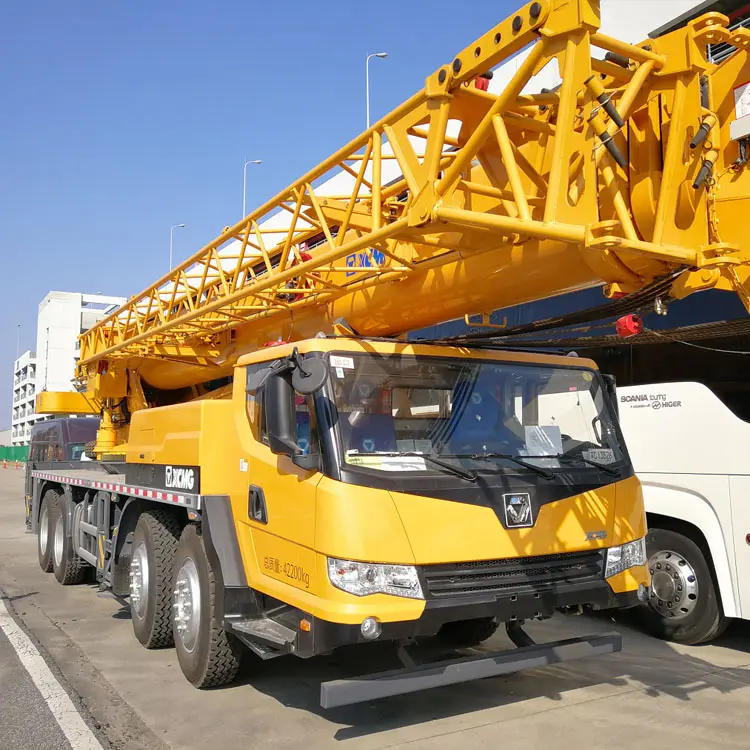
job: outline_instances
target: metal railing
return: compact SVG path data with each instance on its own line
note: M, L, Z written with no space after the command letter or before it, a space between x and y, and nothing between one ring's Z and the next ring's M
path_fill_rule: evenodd
M713 45L708 45L707 52L707 57L710 62L718 64L730 56L735 51L736 47L726 42ZM750 16L741 19L727 28L731 31L741 28L750 28Z

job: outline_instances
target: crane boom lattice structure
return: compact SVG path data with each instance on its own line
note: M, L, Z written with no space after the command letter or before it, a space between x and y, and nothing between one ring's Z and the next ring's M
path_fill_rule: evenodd
M677 296L708 286L735 289L748 305L746 253L730 223L718 233L715 173L734 169L736 147L727 132L733 102L730 81L747 66L748 29L727 30L727 18L714 12L648 44L630 45L599 33L598 3L582 0L555 9L549 0L531 2L487 33L426 79L425 88L359 136L82 336L79 379L85 381L103 362L156 360L203 365L225 361L236 345L238 329L267 331L285 326L293 339L295 323L311 313L319 330L330 331L333 321L341 317L356 333L389 335L452 317L602 283L610 294L633 292L661 276L685 268L672 289ZM529 50L500 94L490 94L472 82L527 46ZM521 93L547 64L557 65L563 83L556 91ZM706 60L706 46L723 41L739 50L717 66ZM336 193L325 178L344 174L343 189ZM746 184L733 173L731 184Z

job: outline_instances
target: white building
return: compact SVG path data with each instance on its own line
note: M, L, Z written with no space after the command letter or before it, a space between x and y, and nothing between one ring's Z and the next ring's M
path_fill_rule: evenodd
M35 395L41 391L73 391L72 381L75 363L79 357L79 336L126 301L123 297L52 291L39 304L36 352L26 352L14 364L14 392L11 434L12 445L26 445L28 441L32 424L48 415L35 414Z
M13 385L13 396L11 430L11 445L23 445L27 444L31 426L34 420L35 380L36 357L34 351L26 351L14 362Z

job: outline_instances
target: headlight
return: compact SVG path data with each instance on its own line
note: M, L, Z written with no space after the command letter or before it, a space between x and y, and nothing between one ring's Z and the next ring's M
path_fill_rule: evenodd
M328 558L328 576L332 585L356 596L364 596L377 593L384 593L404 597L420 599L424 599L415 566L380 564L368 563Z
M607 554L605 572L605 578L608 578L630 568L646 564L646 554L645 537L619 546L607 548Z

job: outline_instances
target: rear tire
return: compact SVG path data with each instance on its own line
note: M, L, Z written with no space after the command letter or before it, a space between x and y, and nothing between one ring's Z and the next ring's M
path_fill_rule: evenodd
M241 664L243 648L233 635L226 632L216 615L217 584L205 551L202 535L196 526L191 524L184 528L180 539L175 561L174 574L175 586L173 612L174 641L180 666L185 677L197 688L210 688L230 683L236 676Z
M68 527L70 522L66 512L66 502L64 497L58 497L52 518L52 535L51 540L53 572L58 582L63 585L73 585L82 583L86 577L88 566L86 562L76 554L74 547L73 540Z
M56 509L60 496L58 492L54 490L47 490L43 496L40 511L38 531L38 558L40 567L44 573L51 573L53 569L52 554L52 542L53 536L52 517Z
M173 566L181 526L173 514L165 510L156 509L141 513L135 528L130 566L130 606L133 629L136 637L146 649L155 649L173 646L171 622L171 599L173 584Z
M657 637L687 645L693 645L714 639L726 629L729 620L724 616L718 595L715 581L708 563L699 546L689 538L671 530L655 528L650 530L646 538L647 551L652 579L649 603L638 608L634 614L644 630Z
M445 623L438 632L438 637L449 645L460 647L468 647L475 646L494 635L500 625L493 617Z

